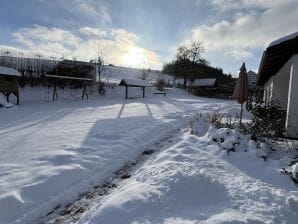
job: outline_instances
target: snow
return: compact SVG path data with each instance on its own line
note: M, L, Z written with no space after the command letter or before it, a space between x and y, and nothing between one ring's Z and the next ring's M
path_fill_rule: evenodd
M298 163L295 164L291 166L291 170L293 178L298 179Z
M16 70L12 68L0 66L0 75L16 76L21 76L21 74Z
M113 88L106 88L106 96L90 95L89 100L79 100L75 95L80 96L81 91L58 90L60 102L46 102L44 97L46 89L32 88L19 89L23 104L10 109L0 108L0 223L20 223L25 224L38 223L39 218L59 204L66 204L76 199L80 193L87 191L97 184L102 183L124 165L177 129L182 130L173 143L164 148L158 153L154 154L112 193L85 212L79 221L80 224L103 223L290 223L296 223L297 218L298 198L297 188L288 177L279 174L279 169L285 165L285 161L272 160L264 161L261 157L266 154L266 145L257 146L256 142L232 129L216 129L205 120L206 113L222 112L225 116L239 114L241 106L232 100L213 99L193 96L180 89L166 89L167 97L160 97L153 94L155 89L150 87L146 88L146 98L124 99L124 88L117 86ZM141 92L139 88L129 88L129 95L140 96ZM190 120L193 120L194 135L189 133ZM74 98L69 97L66 102L62 96L74 94ZM249 121L251 115L245 111L244 118Z
M12 104L7 102L1 94L0 97L0 109L2 105L4 108L9 108L15 106Z
M278 39L274 41L269 44L269 47L277 45L283 42L287 41L291 39L293 39L298 36L298 32L296 32L291 34L290 34Z
M280 175L277 171L280 165L280 161L264 161L256 157L254 144L240 134L230 129L216 129L211 126L203 136L192 135L188 132L184 132L173 145L152 156L144 165L133 173L132 177L113 193L84 214L78 224L117 223L169 223L173 224L184 223L218 224L235 223L282 223L293 224L297 223L298 213L298 192L296 186L284 176ZM232 137L239 137L243 147L236 152L228 154L218 142L210 142L210 138L222 136L226 142ZM198 123L203 122L199 118Z
M99 184L130 160L134 158L146 148L178 128L188 126L189 116L194 112L212 111L216 108L223 108L239 106L233 101L203 98L193 96L179 89L167 89L167 97L153 96L154 89L146 88L146 99L123 100L125 88L119 87L113 89L107 88L106 95L101 97L96 94L90 95L89 100L81 101L76 98L63 101L61 95L64 90L58 90L60 102L46 102L44 98L45 89L31 88L20 89L20 94L22 98L22 105L8 110L0 108L0 139L1 143L0 154L0 223L31 223L60 203L66 203L76 198L95 184ZM141 91L133 87L128 94L137 96ZM75 93L81 95L80 90Z

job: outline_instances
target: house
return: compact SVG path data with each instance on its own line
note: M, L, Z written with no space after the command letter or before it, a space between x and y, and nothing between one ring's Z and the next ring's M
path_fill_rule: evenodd
M286 36L271 43L264 52L259 68L257 81L257 85L263 87L264 90L263 97L265 104L278 104L282 109L286 111L286 133L289 137L298 138L298 31L296 33Z
M248 89L251 91L254 91L256 87L257 75L258 74L252 71L248 71L250 72L247 72L248 85Z
M214 96L217 84L217 82L216 78L206 78L204 79L197 79L192 82L188 82L187 87L189 90L191 92L196 95L203 96Z
M6 96L7 102L9 102L9 97L12 93L13 94L16 96L17 100L17 104L19 105L19 86L18 79L21 74L16 70L11 68L0 66L0 93L1 93Z
M214 87L216 84L216 78L207 78L205 79L197 79L192 82L189 83L189 86L192 87Z

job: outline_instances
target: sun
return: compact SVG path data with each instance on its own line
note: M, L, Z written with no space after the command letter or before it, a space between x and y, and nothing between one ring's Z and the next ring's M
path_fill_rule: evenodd
M144 66L144 65L146 61L146 53L143 49L136 47L132 47L128 49L127 54L126 52L123 56L123 63L127 66L136 67L140 67Z

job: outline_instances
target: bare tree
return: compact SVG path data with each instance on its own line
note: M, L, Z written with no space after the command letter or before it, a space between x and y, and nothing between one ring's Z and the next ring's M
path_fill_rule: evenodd
M105 68L104 66L108 57L108 52L106 48L102 42L100 41L99 40L97 44L96 55L96 59L94 60L95 64L95 69L96 77L98 74L98 78L99 86L98 88L99 94L103 95L104 93L104 83L101 81L101 77L103 73Z
M149 75L149 69L142 69L142 70L141 74L139 78L143 80L147 80L147 79Z
M184 79L183 87L186 88L187 81L189 78L189 76L192 71L197 64L203 64L207 65L208 63L206 60L201 57L201 53L205 51L204 50L202 43L199 41L195 41L188 44L184 44L177 48L176 60L175 63L181 68L178 70L182 70L179 72L183 74L182 75Z

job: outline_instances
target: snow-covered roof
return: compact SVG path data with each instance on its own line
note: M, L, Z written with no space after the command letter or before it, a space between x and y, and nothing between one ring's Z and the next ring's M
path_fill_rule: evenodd
M260 63L258 72L257 85L262 86L273 76L282 68L293 55L297 54L298 50L298 32L291 34L283 37L271 43L264 52Z
M0 75L16 76L21 76L21 74L16 70L12 68L0 66Z
M297 37L298 37L298 32L297 32L290 34L278 39L274 41L269 44L269 47L280 44L281 43L294 38Z
M136 79L122 79L119 85L122 86L122 85L135 86L141 86L146 87L144 86L149 86L149 84L146 80Z
M82 78L69 76L65 76L51 75L45 75L45 77L54 78L64 79L79 80L88 81L92 81L92 79L88 78Z
M190 84L193 86L214 86L215 82L216 82L216 78L208 78L206 79L197 79L192 83Z

